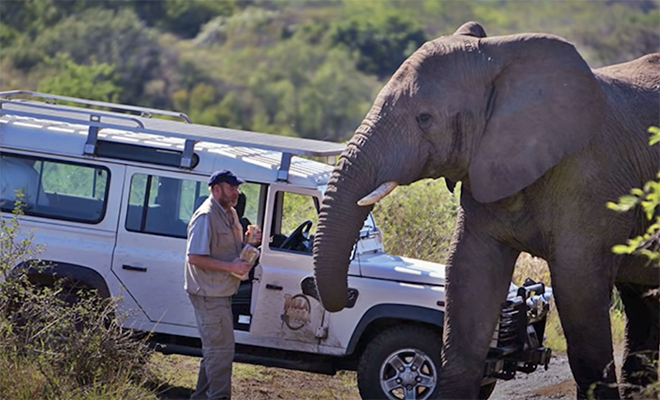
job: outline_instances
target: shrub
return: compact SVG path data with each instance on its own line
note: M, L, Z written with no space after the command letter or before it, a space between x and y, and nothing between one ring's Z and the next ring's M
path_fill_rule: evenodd
M443 180L424 180L408 186L398 187L395 192L381 200L373 210L374 216L379 227L383 233L385 248L389 253L436 262L444 262L446 258L455 225L456 212L458 205L458 197L448 192Z
M135 334L121 327L125 316L116 314L115 299L103 299L94 291L79 291L75 293L68 290L60 279L54 285L45 287L31 284L26 273L11 269L18 263L27 262L37 269L43 267L35 259L40 249L32 244L32 234L19 231L20 208L18 206L12 219L0 219L0 271L3 278L0 284L0 391L6 399L60 398L75 399L102 398L156 398L143 385L151 377L145 363L152 352L146 344L146 338L136 338Z

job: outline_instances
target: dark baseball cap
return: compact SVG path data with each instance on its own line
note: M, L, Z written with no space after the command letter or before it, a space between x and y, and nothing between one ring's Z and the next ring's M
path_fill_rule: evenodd
M231 171L223 169L215 172L211 175L208 181L208 185L211 186L222 182L226 182L231 185L235 186L246 182L239 178L234 174Z

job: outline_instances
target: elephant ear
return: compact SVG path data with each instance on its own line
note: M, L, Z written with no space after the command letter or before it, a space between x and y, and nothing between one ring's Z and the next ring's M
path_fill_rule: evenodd
M606 105L605 95L591 70L572 45L557 37L540 35L514 35L481 40L481 48L488 61L493 65L493 77L487 114L489 115L481 141L472 155L469 167L469 182L472 194L477 201L484 203L496 201L516 193L534 182L566 156L583 149L600 130L604 119Z
M470 21L465 23L460 27L457 30L453 35L459 35L470 36L478 38L484 38L487 36L485 31L483 27L475 21Z

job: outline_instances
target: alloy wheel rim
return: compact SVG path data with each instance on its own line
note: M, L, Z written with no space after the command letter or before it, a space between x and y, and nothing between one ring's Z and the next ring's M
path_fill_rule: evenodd
M380 367L380 384L383 391L389 400L427 400L433 392L437 382L437 369L430 357L417 349L407 348L397 350L388 356Z

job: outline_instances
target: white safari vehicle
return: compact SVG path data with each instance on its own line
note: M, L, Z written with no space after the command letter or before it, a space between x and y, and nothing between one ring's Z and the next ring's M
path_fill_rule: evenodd
M119 296L121 308L129 313L127 328L153 332L152 340L161 352L202 355L193 310L182 285L187 223L198 204L208 195L207 178L214 170L228 168L247 181L241 187L246 199L243 218L261 226L264 234L260 258L233 298L234 326L237 346L236 361L330 374L340 370L357 370L359 391L363 397L422 399L432 397L437 385L445 294L443 265L385 254L380 233L372 217L368 217L355 247L349 273L349 307L338 313L326 313L316 294L311 249L319 205L336 156L345 148L339 144L192 124L186 114L23 91L0 92L0 204L3 218L11 217L17 185L23 191L26 207L20 219L21 228L33 231L34 241L46 249L38 257L51 265L42 271L28 269L32 282L46 285L60 278L73 288L96 289L101 296ZM541 283L530 282L521 288L513 286L494 336L490 356L484 368L483 398L487 398L498 379L511 379L517 371L530 372L549 361L551 351L541 345L550 293Z

